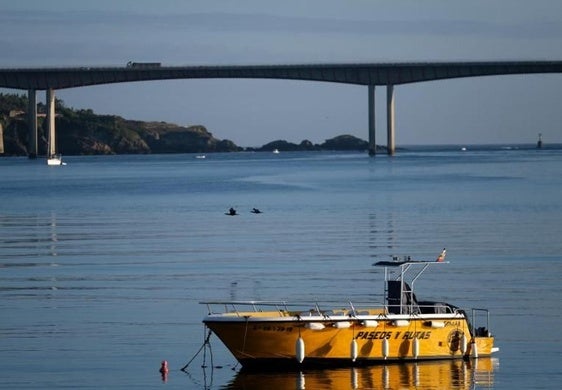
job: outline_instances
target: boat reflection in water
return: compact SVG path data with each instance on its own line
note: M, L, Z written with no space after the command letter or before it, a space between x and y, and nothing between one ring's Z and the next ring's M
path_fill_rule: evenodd
M494 371L498 369L499 363L498 358L481 358L469 360L431 361L362 367L299 371L295 372L260 372L241 370L224 389L278 389L282 390L287 389L388 389L453 389L457 390L487 388L493 387L494 381Z

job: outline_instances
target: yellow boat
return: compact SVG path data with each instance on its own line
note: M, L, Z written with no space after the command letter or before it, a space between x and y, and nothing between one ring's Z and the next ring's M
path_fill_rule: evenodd
M357 366L382 363L444 359L456 359L490 356L499 349L494 346L494 338L489 330L489 312L485 309L471 309L471 320L466 311L447 303L418 300L413 289L414 283L428 267L439 266L449 263L440 256L437 261L416 261L409 258L377 262L375 266L384 267L385 291L385 303L379 306L359 306L350 302L344 306L326 309L317 303L307 306L294 306L282 301L254 301L200 302L207 305L208 313L203 322L220 339L244 368L291 368L335 366Z

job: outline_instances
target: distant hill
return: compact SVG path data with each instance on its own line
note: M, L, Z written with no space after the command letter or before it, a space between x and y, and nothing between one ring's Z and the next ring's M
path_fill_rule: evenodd
M259 148L243 148L228 140L218 140L203 125L198 125L185 127L165 122L148 122L129 120L113 115L99 115L88 109L74 109L66 107L62 101L57 98L56 107L57 150L66 155L142 154L157 153L194 153L233 152L245 150L264 151L276 150L283 151L335 150L367 150L369 143L350 135L343 135L327 140L321 144L314 144L306 140L296 144L281 140L269 143ZM27 107L27 95L0 94L0 154L16 156L28 156L27 143L28 134L26 113ZM44 104L38 103L38 151L41 156L45 154L47 142ZM376 148L383 150L382 146Z
M246 150L265 151L272 151L276 149L280 151L307 151L322 150L345 151L364 151L368 150L368 142L351 135L341 135L327 140L321 144L314 144L308 140L304 140L299 144L292 143L282 140L273 141L259 148L246 148ZM377 151L379 152L386 151L386 148L377 145Z
M241 151L232 141L216 139L204 126L194 126L184 127L164 122L144 122L125 119L119 116L109 115L97 115L91 110L77 110L65 107L61 100L56 100L56 109L57 149L67 155L112 154L155 153L185 153ZM8 94L0 94L0 124L3 129L4 155L27 155L27 97ZM39 154L45 154L47 141L46 136L45 107L41 102L38 106L38 142Z

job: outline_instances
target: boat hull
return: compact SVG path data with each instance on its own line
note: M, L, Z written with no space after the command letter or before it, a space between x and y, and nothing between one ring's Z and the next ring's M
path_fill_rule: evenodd
M47 158L47 165L50 166L56 166L65 165L67 164L62 161L62 157L59 155L57 155Z
M324 317L304 319L296 316L280 316L279 313L246 314L234 317L227 315L210 315L203 321L209 329L213 331L242 365L247 368L294 367L358 366L385 363L427 360L468 358L475 349L478 356L490 356L493 351L493 337L471 337L468 322L462 314L436 317L422 316L405 316L367 317L360 319L343 316L337 319Z

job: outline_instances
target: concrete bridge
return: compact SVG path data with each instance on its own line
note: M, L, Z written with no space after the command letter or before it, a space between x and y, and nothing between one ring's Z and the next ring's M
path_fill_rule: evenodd
M48 125L51 144L54 144L55 130L54 114L55 90L103 84L153 80L220 78L264 79L280 79L318 81L363 85L368 86L368 110L369 154L375 154L375 86L385 86L387 93L387 148L390 155L395 154L394 86L403 84L444 79L501 75L551 73L562 73L562 61L502 61L496 62L374 63L275 65L190 66L163 66L159 63L130 63L122 67L25 68L13 69L0 69L0 88L7 88L27 90L29 99L28 118L30 137L29 145L30 155L37 155L37 108L36 92L41 89L46 91Z

